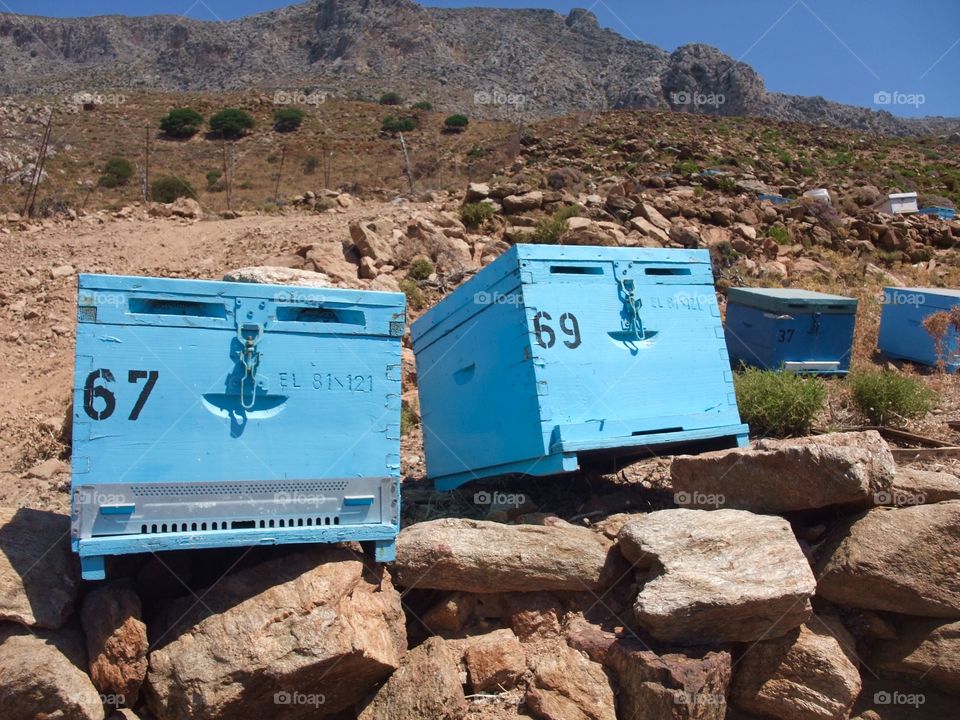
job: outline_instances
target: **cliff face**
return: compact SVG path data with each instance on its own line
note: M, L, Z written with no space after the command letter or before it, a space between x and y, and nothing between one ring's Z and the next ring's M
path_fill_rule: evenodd
M0 93L41 95L132 89L211 91L251 87L298 90L308 86L342 97L376 96L388 90L433 102L438 108L468 111L472 116L540 118L603 108L670 108L681 111L728 115L753 115L830 124L897 135L953 131L960 122L939 118L912 120L817 99L769 93L755 70L706 45L687 45L670 54L650 44L631 40L599 27L596 17L586 10L574 10L566 17L549 10L458 9L423 8L410 0L319 0L229 22L206 22L172 16L59 19L0 14Z

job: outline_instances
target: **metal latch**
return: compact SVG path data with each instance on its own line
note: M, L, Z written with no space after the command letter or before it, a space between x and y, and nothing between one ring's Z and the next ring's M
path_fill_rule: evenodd
M636 286L635 281L630 278L617 278L618 288L618 295L624 306L624 311L622 319L622 329L632 334L635 339L639 340L644 337L642 322L639 315L639 310L642 305L642 301L635 298Z
M813 313L810 334L816 336L820 334L821 326L821 313L819 312Z
M263 326L256 324L238 325L237 334L242 347L240 355L240 360L244 370L240 383L240 403L244 409L251 410L255 406L257 389L256 373L259 364L260 356L257 346L263 334ZM245 387L248 377L252 384L251 398L249 404L245 400Z

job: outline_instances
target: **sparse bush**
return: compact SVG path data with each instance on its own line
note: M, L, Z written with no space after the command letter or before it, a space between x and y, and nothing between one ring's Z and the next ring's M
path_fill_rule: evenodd
M241 109L229 108L216 113L210 120L210 127L213 132L225 139L237 139L244 136L246 132L254 127L255 123L253 117L247 112Z
M467 116L462 114L455 114L446 118L444 122L445 130L453 132L463 132L469 124L469 120Z
M419 425L419 422L416 413L405 405L401 406L401 420L400 427L401 435L405 435Z
M483 225L486 221L494 216L495 212L493 205L489 203L479 202L465 204L461 207L459 212L461 221L467 226L471 228L477 228Z
M684 175L689 175L699 173L699 166L692 160L685 160L679 162L674 166L674 170L677 174Z
M410 280L419 281L427 280L435 271L434 265L427 258L416 258L411 264L407 276Z
M116 188L127 184L134 174L134 167L132 163L124 158L120 157L112 157L107 161L102 170L98 182L99 186L107 188Z
M382 105L396 106L402 104L402 98L397 92L386 92L381 95L379 102Z
M434 108L431 103L426 101L421 101L416 103L412 106L414 110L426 111L430 111Z
M315 173L320 164L319 158L312 156L307 156L304 161L303 174L307 175L311 175Z
M383 118L381 129L382 131L394 134L400 132L408 132L416 129L418 124L416 119L412 117L398 117L389 115Z
M734 177L727 175L717 177L716 181L717 189L725 193L735 193L737 190L737 182Z
M399 281L400 290L407 296L407 303L410 308L417 311L423 309L426 305L426 298L423 292L414 280L409 278Z
M562 208L556 211L550 218L539 223L530 237L529 242L536 244L557 244L560 238L567 231L567 222L570 218L579 216L583 210L578 204Z
M826 383L818 377L806 377L790 373L752 368L746 368L734 376L737 401L742 419L750 425L752 434L769 435L784 437L808 434L817 414L824 406L827 395Z
M924 327L934 340L938 370L944 371L947 364L955 362L960 355L960 340L957 335L960 331L960 306L953 306L950 311L940 311L927 316L923 322ZM951 344L951 334L954 338Z
M486 149L479 145L476 145L470 149L467 154L467 157L471 159L478 159L483 157L489 154L489 150Z
M922 417L931 409L933 397L931 391L920 378L906 376L894 372L873 370L851 373L847 381L852 391L852 396L855 407L870 423L877 425L899 425L910 419Z
M773 225L767 229L766 234L773 239L780 245L788 245L792 244L792 239L787 227L780 225Z
M182 139L191 137L199 131L204 121L203 115L190 108L178 108L172 110L160 120L160 129L169 137Z
M151 196L154 201L161 203L170 203L181 197L196 198L197 196L195 191L188 181L183 178L175 176L159 176L151 183Z
M207 191L217 191L223 189L222 185L219 181L221 180L223 174L221 170L214 169L206 172Z
M291 132L299 128L307 115L301 109L294 107L284 107L276 109L273 116L274 124L274 129L278 132Z

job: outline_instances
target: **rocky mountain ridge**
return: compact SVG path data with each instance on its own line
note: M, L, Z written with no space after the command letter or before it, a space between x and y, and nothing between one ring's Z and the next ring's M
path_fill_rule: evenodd
M960 120L944 118L909 119L829 101L769 92L755 70L711 47L697 44L683 46L672 53L601 28L592 12L575 8L566 17L550 10L462 9L425 8L410 0L315 0L228 22L208 22L173 16L130 17L112 16L63 19L0 14L0 93L44 95L132 90L212 91L253 87L298 90L306 86L336 98L377 97L388 90L431 102L440 109L468 111L471 116L530 120L598 109L654 108L722 115L755 115L784 120L824 123L892 135L948 134L960 130Z

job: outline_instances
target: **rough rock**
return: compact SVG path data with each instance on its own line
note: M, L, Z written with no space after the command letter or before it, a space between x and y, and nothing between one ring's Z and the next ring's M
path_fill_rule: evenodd
M533 675L525 696L526 707L534 716L546 720L616 720L614 692L601 665L590 660L576 650L561 642L552 645L544 646L541 652L531 653L527 663Z
M171 214L175 216L193 219L198 219L202 217L202 209L199 202L191 198L181 197L175 200L170 206Z
M478 202L487 199L490 195L490 186L485 183L470 183L466 192L465 198L465 202Z
M838 527L827 540L817 566L817 595L837 604L918 616L960 618L960 500L901 508L876 508Z
M729 509L710 511L680 509L658 511L637 517L624 525L618 537L622 553L648 575L638 578L642 585L634 607L637 622L658 639L696 644L732 641L750 641L765 637L776 637L803 623L811 613L810 599L817 583L786 519Z
M899 506L936 503L960 499L960 478L945 472L936 472L907 467L897 468L892 487L888 493L887 502L878 503L886 505L890 504Z
M107 695L123 695L126 705L135 706L142 683L146 677L148 643L146 627L141 618L142 614L140 599L131 585L122 582L99 585L85 597L82 606L81 617L89 662L89 674L96 688Z
M654 238L661 242L664 245L670 242L670 237L664 230L642 217L634 217L629 221L629 225L646 236Z
M359 720L397 720L401 718L413 720L456 720L465 716L467 705L461 683L457 657L452 648L441 638L433 637L404 656L399 668L390 677L359 716Z
M675 458L671 466L671 478L678 504L694 507L705 504L720 496L725 507L772 513L779 513L820 508L833 505L873 505L875 496L891 489L895 470L894 461L887 445L876 431L849 433L837 433L801 439L756 441L751 447Z
M316 288L333 287L330 278L323 274L309 271L282 267L258 266L241 268L227 272L223 277L223 281L295 286Z
M898 625L897 638L877 643L870 655L869 665L877 670L907 675L925 680L949 693L960 694L960 622L944 623L938 620L912 620Z
M316 714L319 706L325 714L336 713L360 701L374 685L395 671L406 648L404 620L399 598L386 571L370 569L356 554L346 550L325 547L269 561L229 575L202 595L203 604L189 596L167 608L167 617L150 627L150 637L162 644L151 652L148 679L148 703L159 720L173 720L188 717L198 720L246 720L251 717L300 718ZM303 702L277 703L274 697L294 697L304 695Z
M731 677L731 656L728 651L707 652L698 657L677 653L656 654L638 643L625 640L618 640L610 645L604 664L613 670L619 682L618 705L621 717L629 717L635 720L724 720L727 708L727 692Z
M669 231L672 225L670 221L665 217L652 205L646 202L640 202L634 208L634 213L635 217L641 218L665 233Z
M352 222L349 227L351 238L361 256L370 258L376 262L382 262L388 260L391 255L390 243L379 235L374 226L374 220L364 222Z
M64 265L58 266L51 269L50 274L52 279L55 279L67 277L71 277L77 273L75 269L72 265L66 264Z
M513 688L527 669L526 654L516 635L510 629L502 629L484 635L472 638L463 655L463 661L466 668L469 682L475 692L496 692Z
M838 720L847 718L861 690L861 681L854 652L856 643L839 621L831 617L815 615L804 625L779 638L761 641L747 649L737 665L731 692L731 700L742 709L761 716L789 720Z
M62 630L55 634L32 631L5 623L0 629L0 711L4 720L36 720L42 718L69 720L103 720L104 712L100 694L82 669L85 664L82 642L78 634L71 630Z
M509 214L532 211L540 208L543 203L543 193L540 191L534 191L519 195L511 195L507 196L502 199L504 213Z
M21 623L30 627L59 628L65 623L73 609L80 580L76 562L69 545L69 517L55 513L23 508L0 508L0 619Z
M559 636L564 615L563 606L554 594L543 592L524 592L505 595L504 600L504 619L518 637L523 641L545 638L554 638Z
M427 588L478 593L554 590L588 591L602 588L614 577L616 557L611 553L612 542L588 529L566 524L553 526L513 525L465 519L441 519L408 526L401 531L397 545L397 559L394 568L398 585L407 588Z

